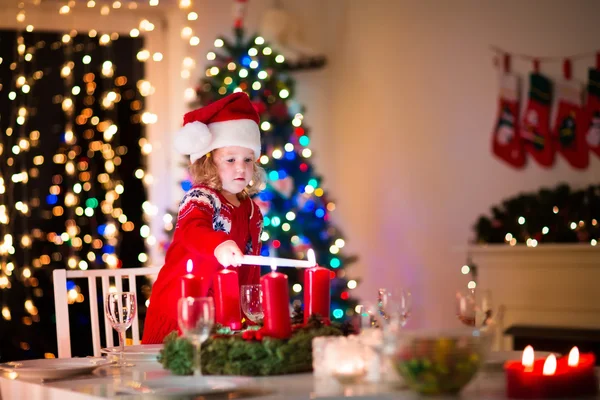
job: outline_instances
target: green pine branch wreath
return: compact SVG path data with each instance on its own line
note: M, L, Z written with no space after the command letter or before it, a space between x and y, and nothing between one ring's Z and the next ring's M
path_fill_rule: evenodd
M288 339L282 340L256 334L247 334L250 330L242 333L232 334L216 334L203 343L201 353L201 368L203 374L212 375L268 376L312 371L312 339L321 336L338 336L350 334L352 330L350 325L324 324L317 316L312 316L306 325L294 324L292 336ZM182 337L178 337L178 333L174 331L164 339L164 346L159 355L158 360L164 368L176 375L191 375L193 371L193 346L190 341Z

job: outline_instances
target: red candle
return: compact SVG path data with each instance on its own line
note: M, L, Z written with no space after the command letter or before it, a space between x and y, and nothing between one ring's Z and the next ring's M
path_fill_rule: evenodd
M282 339L287 338L291 336L291 326L289 306L288 277L284 274L276 272L273 266L273 271L261 277L261 283L263 294L264 325L263 328L264 335Z
M582 396L591 395L598 393L598 386L599 388L598 378L595 372L595 364L596 362L594 353L587 353L579 354L579 351L577 347L573 347L568 356L559 359L559 368L563 369L564 368L569 374L572 386L579 388ZM563 362L567 367L562 367Z
M595 358L593 353L580 355L577 361L568 362L567 357L562 357L557 360L553 354L546 359L535 360L531 366L524 362L510 361L505 364L507 397L512 398L530 399L559 398L570 398L594 395L598 392L598 381L594 371Z
M240 287L239 287L238 272L225 268L216 273L214 289L215 313L215 319L218 324L229 327L233 330L237 330L241 329Z
M193 264L191 259L188 259L186 268L188 273L181 277L180 283L181 287L181 297L204 297L203 286L203 282L202 277L196 276L192 274Z
M330 321L330 301L331 297L330 288L330 272L325 268L317 266L305 270L304 277L304 323L306 324L310 316L314 314L319 315L326 323Z

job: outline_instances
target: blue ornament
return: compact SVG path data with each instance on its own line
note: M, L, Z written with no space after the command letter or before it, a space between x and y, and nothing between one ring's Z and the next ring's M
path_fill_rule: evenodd
M193 185L191 181L187 180L185 180L181 182L181 188L186 192L191 189Z

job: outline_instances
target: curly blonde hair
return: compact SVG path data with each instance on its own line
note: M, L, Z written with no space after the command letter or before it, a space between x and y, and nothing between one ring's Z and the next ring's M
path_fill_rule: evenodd
M211 152L197 160L189 166L189 171L194 185L203 184L215 190L222 191L222 183L219 177L217 166L214 161L214 158ZM266 175L264 169L254 161L253 166L253 175L249 185L237 196L242 199L257 193L263 189L266 181Z

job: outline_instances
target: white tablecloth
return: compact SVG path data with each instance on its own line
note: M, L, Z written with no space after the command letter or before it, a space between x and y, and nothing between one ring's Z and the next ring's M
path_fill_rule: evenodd
M76 376L63 380L43 383L24 379L17 377L13 379L6 375L0 376L0 399L5 400L19 399L36 400L73 400L104 399L169 398L150 393L143 394L131 388L131 383L167 379L172 375L155 362L149 362L123 369L104 367L95 370L92 375ZM311 373L270 377L247 378L250 391L236 398L249 398L265 400L282 399L338 399L351 397L363 399L420 399L418 395L405 388L389 384L364 384L343 386L331 379L315 379ZM493 371L484 369L477 376L461 393L460 398L466 400L499 400L506 399L504 391L504 375L500 370ZM198 378L190 376L173 378L187 380L188 383ZM194 398L194 396L178 396L177 399ZM215 398L229 398L224 396Z

